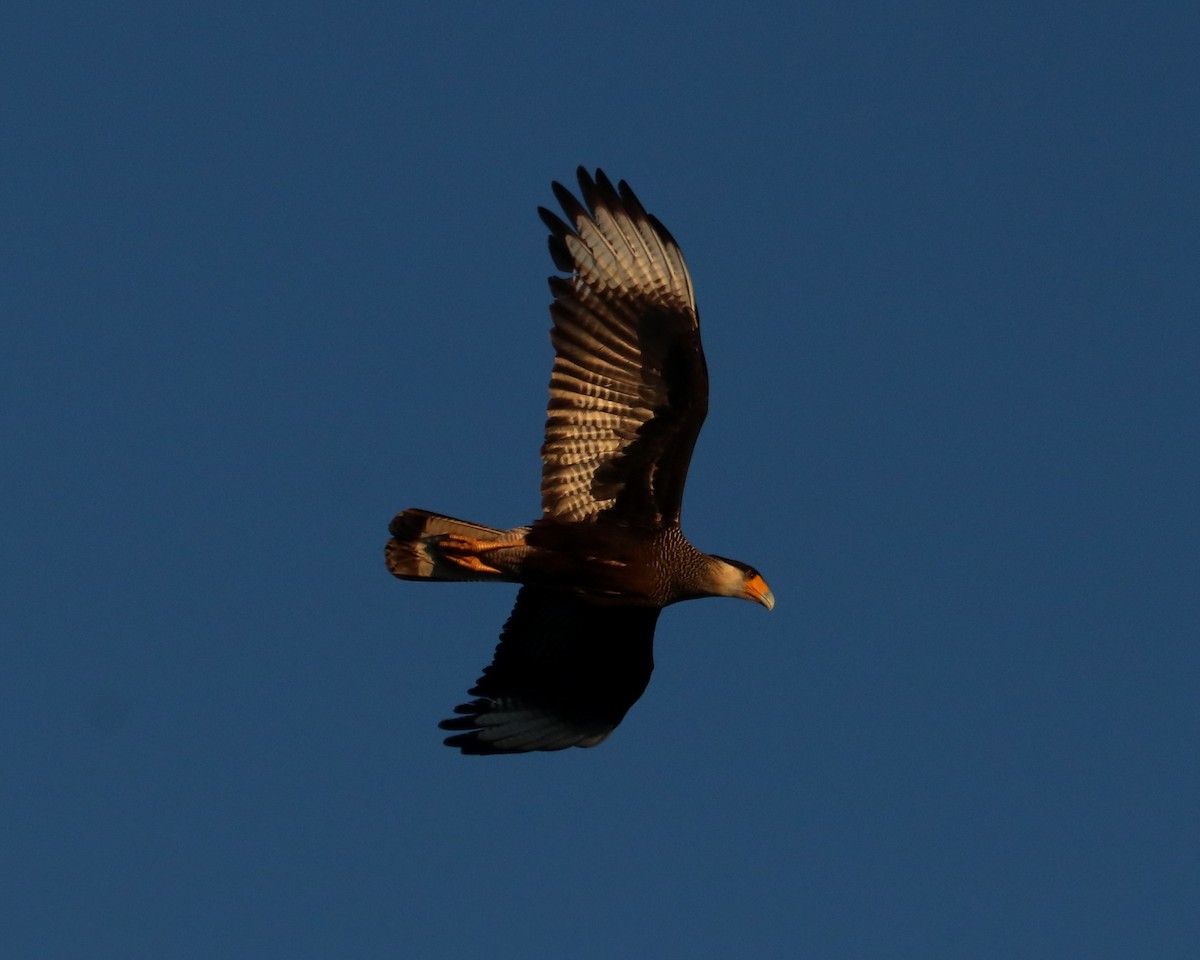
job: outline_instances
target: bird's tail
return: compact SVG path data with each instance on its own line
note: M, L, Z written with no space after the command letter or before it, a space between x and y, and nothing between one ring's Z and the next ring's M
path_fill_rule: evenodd
M519 579L520 564L529 550L524 541L529 527L502 530L460 520L415 508L409 508L396 515L389 527L392 537L385 547L386 562L392 574L400 579L447 581L514 581Z

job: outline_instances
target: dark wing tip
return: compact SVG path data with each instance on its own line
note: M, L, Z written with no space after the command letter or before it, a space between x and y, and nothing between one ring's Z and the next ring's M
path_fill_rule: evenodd
M556 269L566 273L573 273L575 269L574 261L565 243L565 237L573 233L572 228L553 212L543 207L538 206L538 213L543 222L550 231L548 239L548 246L551 257Z
M596 168L594 176L581 164L576 171L582 203L571 191L558 181L552 181L551 187L568 220L572 223L577 223L580 216L590 218L599 209L617 209L624 208L633 216L651 219L638 198L626 181L622 179L616 187L601 168ZM564 223L551 212L539 207L539 214L550 229L557 232ZM573 232L572 227L567 227L568 232Z
M599 210L607 209L612 210L621 208L622 202L617 190L602 169L597 168L594 180L581 166L579 173L579 182L582 196L593 215Z
M540 738L531 740L518 738L518 743L512 742L511 734L497 738L493 728L492 736L485 736L485 725L480 723L480 716L486 714L496 706L496 702L482 698L468 703L460 703L454 709L456 714L467 714L462 716L454 716L439 723L437 727L455 732L454 736L446 738L441 742L469 756L498 756L504 754L521 754L541 750L561 750L577 744L578 738L564 738L561 730L555 731L550 740Z
M658 218L648 212L628 182L623 179L615 186L601 168L596 168L594 177L581 165L576 172L583 204L559 181L553 181L551 185L557 199L571 224L577 223L580 216L590 219L598 209L624 209L633 220L644 220L666 242L679 249L679 243ZM548 210L538 208L543 220L554 233L565 227L567 232L574 233L574 228L568 225Z
M655 231L666 241L678 249L679 245L672 234L658 218L651 214L646 213L645 217Z
M618 185L617 190L621 202L634 219L642 218L653 223L657 223L647 212L636 194L625 180L621 180Z
M460 715L440 721L438 725L440 729L457 731L472 730L477 728L476 717L490 706L490 702L486 700L477 700L470 703L460 704L454 708L454 713Z
M464 755L491 755L506 752L495 748L479 737L480 730L477 720L479 714L487 710L492 702L482 699L458 705L453 709L457 716L440 721L438 727L443 730L457 732L443 740L444 745L460 750Z
M556 198L568 221L575 224L581 218L585 219L589 218L589 213L575 196L565 187L555 180L551 185Z
M586 200L588 196L594 189L595 182L585 166L581 165L576 168L576 177L582 194ZM602 171L597 168L597 172L598 176L603 177Z
M458 749L464 755L499 755L504 752L488 748L486 744L479 740L473 732L445 738L443 742L446 746Z
M542 206L538 206L537 211L540 218L548 229L555 233L569 232L571 228L554 212Z
M462 755L473 756L512 756L537 752L522 748L514 749L509 749L496 746L492 743L477 737L479 730L444 738L443 744L460 751Z

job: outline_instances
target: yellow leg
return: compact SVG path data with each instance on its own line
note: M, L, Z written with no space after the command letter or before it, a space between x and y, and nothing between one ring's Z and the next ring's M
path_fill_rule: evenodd
M437 548L445 560L473 573L503 575L501 570L485 563L480 559L480 555L499 550L521 546L520 542L508 541L487 541L475 539L456 534L445 534L436 539Z

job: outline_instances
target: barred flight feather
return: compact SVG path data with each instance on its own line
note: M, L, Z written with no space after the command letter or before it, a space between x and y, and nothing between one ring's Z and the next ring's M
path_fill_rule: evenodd
M648 214L624 181L617 188L599 172L594 180L582 169L579 175L583 203L558 183L553 187L566 219L545 210L538 211L551 231L550 248L555 265L572 276L550 278L555 359L543 450L542 511L547 518L578 521L596 517L615 506L626 483L655 484L657 489L641 491L631 502L653 505L645 521L655 523L676 518L687 457L704 416L703 400L708 386L701 357L693 366L674 369L669 385L664 367L679 345L698 356L698 321L691 280L676 242L660 223ZM683 462L663 466L657 462L668 451L683 451Z

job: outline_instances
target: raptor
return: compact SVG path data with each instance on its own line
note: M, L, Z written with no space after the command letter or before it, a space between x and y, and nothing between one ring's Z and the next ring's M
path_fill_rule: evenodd
M490 665L442 728L453 732L444 742L468 754L497 754L594 746L607 738L646 689L653 667L653 636L661 609L676 602L711 596L743 598L773 608L775 598L758 572L744 563L698 551L680 529L681 502L692 451L708 408L708 379L692 282L679 247L665 227L647 212L624 180L616 186L598 169L594 177L581 167L578 171L580 200L558 182L551 185L564 216L539 207L555 268L567 275L550 277L553 359L542 459L541 517L526 526L500 530L411 507L394 517L385 551L388 568L399 579L434 581L504 581L522 584Z

